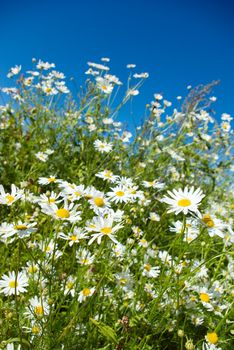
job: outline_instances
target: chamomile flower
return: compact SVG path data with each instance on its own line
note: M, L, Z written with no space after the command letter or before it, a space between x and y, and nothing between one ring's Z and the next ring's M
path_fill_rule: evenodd
M61 181L55 177L57 176L51 175L48 177L40 177L38 181L38 183L42 185L46 185L54 183L58 183L56 182Z
M80 213L81 212L77 211L78 205L74 205L74 203L72 203L68 204L67 201L64 201L64 205L60 207L53 203L51 204L42 204L40 203L42 210L42 212L48 215L51 215L54 219L59 220L72 222L73 223L81 220Z
M89 202L92 208L97 209L102 209L110 207L110 204L108 200L105 196L104 193L96 190L94 190L90 192L91 197L92 196L89 200Z
M62 191L63 196L73 202L78 200L82 198L85 194L86 193L85 186L83 185L77 185L73 183L72 184L68 182L64 181L62 181L59 183L59 187L63 190Z
M8 296L9 295L18 295L22 293L26 292L26 288L28 285L28 278L24 272L20 272L16 275L14 271L9 273L7 276L5 273L0 281L0 292L3 293Z
M44 298L40 298L37 296L34 297L29 299L29 303L28 310L25 314L29 317L32 318L43 318L44 316L49 314L49 307L48 303Z
M37 202L40 204L46 204L50 205L59 203L63 201L63 199L61 197L61 193L56 194L54 191L50 191L52 192L47 192L50 194L41 194L40 197L37 198Z
M104 180L105 180L112 183L112 182L114 183L118 178L118 176L113 174L114 173L109 170L105 170L103 171L102 171L94 175L96 176L103 179Z
M47 161L49 157L48 154L47 154L43 152L37 152L35 155L37 159L43 162L46 162Z
M18 223L14 225L15 232L19 238L23 238L28 237L32 234L31 233L38 231L36 230L38 229L34 227L38 224L35 222L26 223L28 222L22 222L21 220L17 222Z
M0 185L0 204L4 204L8 206L11 206L12 204L23 196L23 190L18 189L13 183L11 186L11 192L5 192L5 191L2 185Z
M107 195L110 199L112 202L116 203L120 203L124 202L125 203L129 202L131 198L130 197L129 192L126 187L122 186L118 186L114 188L111 188L112 191L108 192Z
M8 238L9 238L15 235L16 232L14 228L14 225L9 223L3 222L0 226L0 239L2 242L6 242Z
M78 302L81 303L87 299L87 298L92 296L94 294L95 290L95 288L94 287L90 288L85 287L87 288L82 289L79 294L78 298Z
M97 87L100 90L104 93L106 94L110 94L111 93L113 89L113 84L108 80L110 79L105 79L101 77L96 77Z
M98 139L96 141L95 139L94 145L95 149L99 151L101 153L109 153L112 149L113 148L112 143L109 143L104 140L105 141L102 141Z
M114 216L110 215L106 217L101 216L95 217L92 222L93 222L93 226L92 231L97 232L93 234L92 233L92 238L89 240L88 245L92 244L97 238L97 243L100 244L103 237L109 237L113 242L117 244L119 243L115 237L115 233L123 226L119 223L115 225L114 224Z
M160 267L156 266L157 267L152 267L147 261L143 266L143 270L142 275L147 277L154 278L158 277L160 273Z
M72 276L69 276L66 282L64 292L65 295L71 294L73 298L75 294L76 279Z
M87 239L87 233L82 230L81 228L75 227L73 231L74 232L70 232L66 234L65 234L61 232L59 235L59 237L63 239L68 241L69 246L71 246L75 243L79 243L82 239Z
M154 181L143 181L143 183L142 183L144 187L149 188L159 189L163 189L165 186L165 184L160 182L156 180L152 180Z
M169 208L168 212L173 212L177 215L182 212L186 215L190 212L193 212L199 216L201 216L201 215L198 209L198 206L205 195L202 192L199 188L194 191L194 187L192 186L189 190L187 186L184 190L181 189L177 190L173 189L172 191L168 191L169 196L171 197L164 196L162 200L162 202L164 202L170 205L170 210Z
M205 223L209 236L212 237L216 235L222 238L224 238L225 232L227 225L224 223L219 219L218 219L214 216L209 214L205 214L202 218L202 221Z
M92 264L94 260L95 256L91 254L88 250L84 248L85 249L81 249L77 251L76 256L78 263L85 266L88 266Z

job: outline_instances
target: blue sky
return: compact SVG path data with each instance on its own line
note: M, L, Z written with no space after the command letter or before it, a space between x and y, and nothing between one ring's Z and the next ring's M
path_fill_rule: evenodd
M200 83L206 83L219 78L221 83L214 93L218 98L216 104L217 116L224 112L234 114L233 94L234 70L234 35L234 5L232 1L222 0L185 1L181 0L122 0L114 1L108 0L90 1L60 0L54 1L0 0L0 27L1 33L0 58L0 85L7 83L4 77L10 67L20 63L25 70L31 68L31 58L34 57L56 63L57 69L63 71L67 77L75 76L78 86L82 81L82 75L86 69L86 61L97 61L102 57L111 57L111 72L119 76L123 82L127 77L126 64L134 62L137 66L137 72L147 71L150 75L140 95L135 98L133 110L138 119L144 112L144 105L151 100L154 93L162 93L166 99L174 101L177 95L185 96L187 92L186 86L190 84L194 86ZM125 110L126 115L120 117L127 120L129 111Z

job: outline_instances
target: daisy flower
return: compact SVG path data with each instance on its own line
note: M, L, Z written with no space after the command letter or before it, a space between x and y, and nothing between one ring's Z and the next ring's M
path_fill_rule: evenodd
M52 203L51 205L44 204L40 204L42 209L42 212L48 215L51 215L54 219L59 220L72 222L73 223L81 220L80 213L81 212L77 211L78 205L74 205L74 203L72 203L68 204L67 201L64 201L64 206L63 206L59 208L56 204Z
M35 157L39 160L43 162L46 162L48 159L48 154L47 154L43 152L37 152L35 155Z
M224 238L224 232L227 226L227 225L223 223L220 219L218 219L215 217L208 214L206 214L202 217L202 221L205 223L209 236L212 237L215 235L220 236L218 237Z
M113 86L111 82L107 79L105 79L101 77L96 77L97 87L100 90L104 93L106 94L110 94L112 92L113 88Z
M76 280L73 276L69 276L66 282L64 293L66 295L71 294L73 298L75 294L75 286Z
M198 209L198 206L205 195L202 192L199 188L194 191L194 187L192 186L190 190L186 186L184 190L181 189L177 190L173 189L172 192L168 191L169 196L171 197L165 196L162 198L162 202L164 202L170 205L172 207L167 211L169 212L173 212L177 215L182 212L186 215L190 212L194 212L196 214L200 216L201 215Z
M114 236L114 234L123 226L120 224L116 224L118 225L113 226L114 217L110 215L106 217L104 217L100 216L93 219L93 228L88 228L88 231L92 230L93 231L97 233L92 234L92 238L89 240L88 245L92 244L97 238L97 243L100 244L103 237L108 236L113 242L117 244L119 243Z
M90 67L101 70L109 71L110 68L104 65L96 63L90 62L87 63Z
M143 186L147 188L162 189L165 187L165 184L157 181L155 180L151 181L144 181L142 182Z
M107 153L111 151L113 146L112 147L112 143L107 143L106 141L102 141L98 139L98 140L95 141L94 144L95 149L97 150L101 153Z
M86 299L94 294L95 290L95 288L93 287L91 288L84 288L84 289L80 291L78 298L78 302L81 303L86 300Z
M24 288L28 286L28 279L25 273L24 272L20 272L16 275L14 271L9 273L7 276L5 273L0 281L0 292L3 293L8 296L9 295L19 295L19 293L23 293L26 292L26 288Z
M108 181L109 182L115 182L118 178L118 176L113 174L110 170L105 170L101 172L100 172L94 175L96 176L103 179L104 180Z
M44 177L40 177L38 181L39 184L42 185L47 185L53 183L57 183L55 182L61 181L55 177L56 176L50 175L48 178Z
M36 317L37 318L41 318L49 314L49 307L48 302L44 299L43 299L36 296L30 299L29 300L29 308L28 306L29 311L26 313L25 314L32 318Z
M86 249L81 249L77 251L76 256L77 259L79 264L86 266L91 265L93 262L95 257L93 256L95 255L91 255L91 253Z
M9 224L5 222L3 222L0 226L0 239L1 241L6 242L6 240L10 237L14 236L16 231L15 232L14 226L13 224Z
M23 196L23 190L18 189L13 183L11 186L11 193L6 193L2 185L0 185L0 204L5 204L9 206L13 205L12 204Z
M158 277L160 273L160 267L153 267L147 262L146 262L143 267L143 270L142 275L147 277L154 278Z
M36 226L36 222L29 223L21 222L23 221L18 221L18 222L14 227L15 231L19 238L22 238L29 237L31 233L36 232L37 230L37 229L33 227Z
M107 193L107 195L110 199L112 201L115 203L120 203L124 202L125 203L129 202L131 198L129 192L126 188L127 187L122 186L118 186L114 188L111 188L112 191Z
M63 201L63 199L58 199L61 197L61 193L56 194L54 191L51 191L50 195L47 196L46 194L41 194L39 198L37 198L37 201L38 203L43 205L44 204L48 204L50 205L54 203L59 203Z
M66 181L62 181L59 183L59 187L62 189L62 193L64 197L68 198L72 202L80 199L80 198L84 196L85 192L85 186L83 185L77 185L73 183L72 184Z
M103 192L98 191L94 189L94 190L89 193L91 197L89 200L89 202L93 208L103 209L109 207L110 205L109 201L105 197Z
M81 239L87 239L87 233L86 233L80 228L75 227L73 232L70 232L66 234L62 233L59 234L59 237L65 240L69 241L69 246L71 246L75 243L79 243Z

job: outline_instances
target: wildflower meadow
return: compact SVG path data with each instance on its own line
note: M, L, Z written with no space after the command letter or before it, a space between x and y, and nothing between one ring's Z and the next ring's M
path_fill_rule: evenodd
M233 191L233 141L232 118L228 113L215 114L215 88L217 81L195 87L188 87L187 98L177 97L173 103L160 93L155 93L152 101L145 104L141 120L135 128L119 121L121 110L128 111L127 105L133 105L149 75L138 71L134 64L127 64L125 83L111 73L109 58L102 58L100 63L88 62L83 87L77 87L74 81L69 81L64 74L56 70L55 64L33 59L30 70L23 71L21 66L12 67L7 75L10 86L1 88L0 123L0 217L0 349L9 350L177 350L230 350L234 348L234 317L233 298L234 294L233 217L234 204Z

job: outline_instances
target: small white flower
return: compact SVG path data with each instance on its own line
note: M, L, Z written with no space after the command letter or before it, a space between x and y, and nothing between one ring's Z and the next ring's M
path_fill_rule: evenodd
M6 295L18 295L22 293L26 292L26 288L24 288L28 286L28 279L25 273L24 272L20 272L16 275L14 271L9 273L7 276L5 273L0 281L0 292L5 294Z

